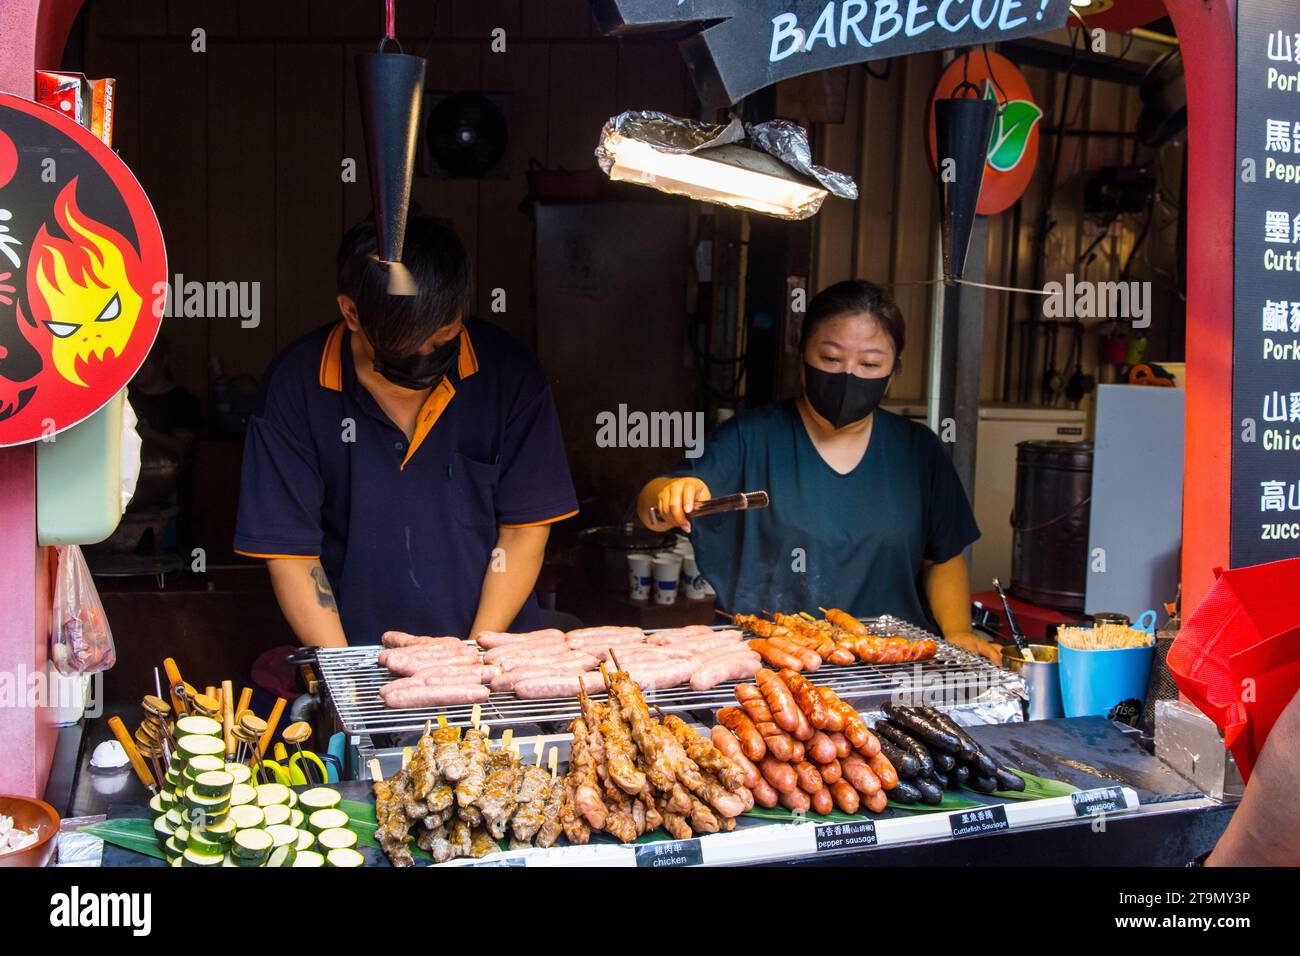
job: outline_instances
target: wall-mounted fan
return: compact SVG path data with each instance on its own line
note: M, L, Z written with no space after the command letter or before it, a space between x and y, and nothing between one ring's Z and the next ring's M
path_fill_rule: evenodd
M508 178L510 174L509 151L510 94L473 92L439 93L426 92L423 125L421 174L441 178Z

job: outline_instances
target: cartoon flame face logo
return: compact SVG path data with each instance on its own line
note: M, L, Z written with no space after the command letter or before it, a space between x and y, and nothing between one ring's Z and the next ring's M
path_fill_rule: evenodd
M37 325L23 328L27 337L51 362L62 377L74 385L84 387L123 355L134 331L144 299L141 261L132 245L121 234L84 214L76 203L76 178L59 193L54 205L55 219L69 240L51 236L43 225L34 239L27 274L28 297ZM50 337L40 334L42 328Z

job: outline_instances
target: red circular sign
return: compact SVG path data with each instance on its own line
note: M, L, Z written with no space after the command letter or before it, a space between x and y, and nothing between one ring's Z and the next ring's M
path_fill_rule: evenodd
M167 273L163 235L146 195L125 164L91 132L56 111L12 95L0 94L0 447L47 438L80 422L104 406L128 384L150 350L160 326Z
M936 99L975 94L975 90L961 89L964 83L972 83L983 96L996 99L1000 107L989 148L977 213L987 215L1000 213L1014 204L1025 191L1036 167L1039 142L1039 124L1042 114L1023 75L1008 59L992 51L958 56L945 69L938 80L928 108L927 127L927 147L932 167L937 168L937 150L934 103Z

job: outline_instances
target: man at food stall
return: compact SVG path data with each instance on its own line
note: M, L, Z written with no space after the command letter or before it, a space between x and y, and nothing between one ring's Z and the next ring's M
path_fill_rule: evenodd
M797 399L740 413L717 429L696 460L687 459L672 474L649 481L637 498L641 522L659 532L676 526L691 534L699 569L717 591L720 607L733 612L802 611L838 607L862 617L889 614L941 633L949 641L1000 663L998 647L972 634L969 574L963 551L980 536L967 497L940 441L929 429L878 408L900 365L905 343L905 325L898 307L877 287L865 281L847 281L822 290L810 303L802 328L802 392ZM694 507L713 496L758 489L770 492L771 507L689 520ZM651 520L650 508L657 508L662 520Z
M339 322L311 333L284 350L266 374L246 438L235 546L239 553L266 560L279 606L299 639L309 646L375 643L387 629L424 634L474 635L483 630L528 630L538 625L534 590L551 524L577 513L577 506L550 388L536 359L498 328L463 316L470 296L470 265L455 232L431 218L414 217L407 226L403 260L418 286L415 296L388 295L388 270L376 257L376 232L369 220L351 228L337 253Z

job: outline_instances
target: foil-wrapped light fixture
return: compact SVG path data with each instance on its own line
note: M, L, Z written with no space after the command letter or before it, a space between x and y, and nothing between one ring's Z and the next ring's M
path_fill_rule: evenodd
M605 126L596 153L600 166L611 180L641 184L672 194L787 219L806 219L816 214L829 194L856 199L857 186L850 178L812 164L806 132L799 126L782 120L747 127L737 119L726 125L708 124L652 112L627 112L611 119Z

